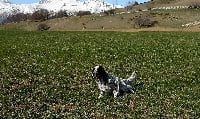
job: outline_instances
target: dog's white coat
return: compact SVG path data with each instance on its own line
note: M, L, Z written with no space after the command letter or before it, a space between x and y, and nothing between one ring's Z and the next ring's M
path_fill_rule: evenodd
M132 83L135 83L136 74L134 71L132 74L128 79L123 79L116 77L115 77L112 75L106 72L102 66L103 71L105 71L106 76L106 79L104 79L108 82L106 83L102 83L101 78L105 77L105 76L100 76L103 74L99 74L98 70L100 69L100 66L95 66L93 69L93 77L97 78L98 80L98 82L97 83L100 90L99 98L101 98L102 97L104 92L107 93L111 93L116 97L121 93L119 92L128 93L134 93L132 85L134 84ZM98 73L98 77L97 75Z

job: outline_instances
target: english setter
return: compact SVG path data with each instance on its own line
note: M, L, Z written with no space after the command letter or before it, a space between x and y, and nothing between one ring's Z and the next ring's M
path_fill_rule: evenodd
M100 90L99 98L101 98L102 97L104 93L108 93L109 94L114 95L114 97L120 96L124 94L125 93L132 93L133 95L134 91L132 85L133 85L133 81L134 83L136 78L136 74L134 71L132 74L128 79L123 79L116 77L115 77L112 75L106 72L102 66L95 66L92 71L92 75L94 79L95 78L98 79L97 83Z

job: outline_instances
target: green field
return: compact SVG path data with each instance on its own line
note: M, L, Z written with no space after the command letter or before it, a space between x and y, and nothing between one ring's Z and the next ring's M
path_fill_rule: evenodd
M200 39L200 33L178 32L139 32L135 33L111 32L36 32L14 31L0 31L0 113L0 118L80 118L140 118L200 118ZM99 64L104 66L108 71L118 77L127 78L133 71L137 71L137 83L135 86L137 92L133 95L127 95L115 99L112 97L106 96L98 100L99 91L95 81L91 76L91 68Z

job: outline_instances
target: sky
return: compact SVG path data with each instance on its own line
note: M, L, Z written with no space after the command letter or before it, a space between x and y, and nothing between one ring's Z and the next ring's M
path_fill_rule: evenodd
M124 5L124 6L128 5L129 2L137 1L137 2L141 3L149 1L150 0L104 0L107 2L116 4L116 1L118 5ZM12 3L19 4L26 4L33 3L37 3L40 1L38 0L8 0Z

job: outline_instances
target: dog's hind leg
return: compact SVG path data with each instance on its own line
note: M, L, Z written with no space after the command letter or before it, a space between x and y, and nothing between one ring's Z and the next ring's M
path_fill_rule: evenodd
M135 92L133 88L129 85L127 85L127 86L129 93L130 93L134 94Z
M132 89L129 89L130 93L134 94L136 92Z
M135 70L127 80L128 81L133 81L134 82L136 78L136 73Z

